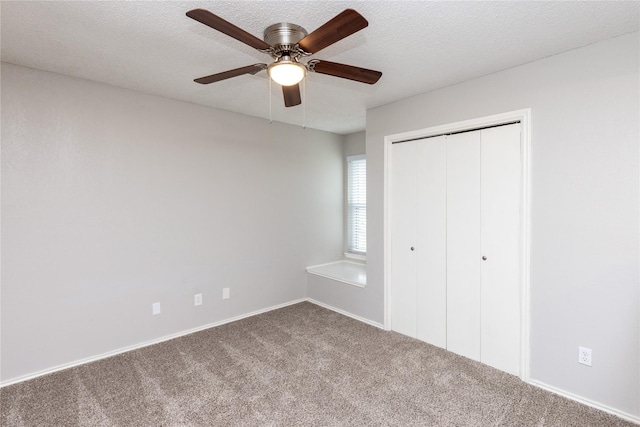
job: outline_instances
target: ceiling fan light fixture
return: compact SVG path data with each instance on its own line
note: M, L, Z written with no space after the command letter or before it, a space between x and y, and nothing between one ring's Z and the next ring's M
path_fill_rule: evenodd
M367 20L354 9L346 9L309 34L303 27L292 23L280 22L267 27L264 31L262 40L205 9L194 9L187 12L188 17L260 51L261 53L270 55L274 60L270 65L259 63L214 74L195 79L195 83L208 84L248 74L253 75L266 69L270 80L282 86L285 107L293 107L302 103L299 83L306 78L307 71L369 84L375 84L382 76L381 72L348 65L313 59L302 65L299 60L315 53L369 26Z
M298 84L306 75L306 70L304 66L297 62L283 57L270 65L269 64L268 71L269 77L274 81L282 86L290 86Z

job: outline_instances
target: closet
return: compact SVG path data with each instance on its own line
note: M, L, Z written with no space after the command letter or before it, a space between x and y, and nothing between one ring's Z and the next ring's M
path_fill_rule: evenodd
M488 128L397 143L392 144L390 183L390 213L389 234L391 241L390 301L391 329L516 375L520 373L520 342L521 178L521 129L520 122Z

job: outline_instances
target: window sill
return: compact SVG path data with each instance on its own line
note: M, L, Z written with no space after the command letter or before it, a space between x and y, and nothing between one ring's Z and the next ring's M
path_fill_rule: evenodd
M353 259L355 260L362 261L366 262L366 255L357 254L349 252L344 252L344 256L349 259Z
M320 265L312 266L306 268L307 273L311 274L358 287L363 288L366 286L366 266L363 264L344 260Z

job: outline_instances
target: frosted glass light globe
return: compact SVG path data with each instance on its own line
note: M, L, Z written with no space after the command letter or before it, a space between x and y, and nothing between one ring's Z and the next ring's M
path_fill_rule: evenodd
M306 72L305 67L298 63L288 60L281 60L270 65L268 69L268 73L271 79L282 86L291 86L297 84L305 77Z

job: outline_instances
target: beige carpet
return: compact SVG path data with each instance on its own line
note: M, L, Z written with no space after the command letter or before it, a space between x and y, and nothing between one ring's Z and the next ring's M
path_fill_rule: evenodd
M309 303L302 303L89 364L0 389L0 426L347 426L633 426L623 420L525 384L515 377L396 333L383 331Z

